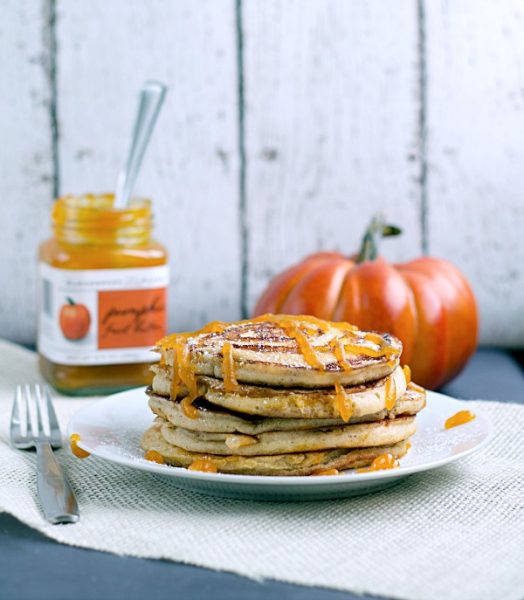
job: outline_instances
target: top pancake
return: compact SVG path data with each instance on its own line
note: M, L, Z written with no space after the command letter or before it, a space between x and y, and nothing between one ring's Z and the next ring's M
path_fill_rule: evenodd
M221 323L212 323L201 331L190 334L176 334L168 336L159 342L156 349L162 356L162 362L179 370L180 356L185 355L188 367L194 375L205 375L224 380L224 345L229 341L232 372L237 382L282 387L302 387L307 388L328 387L336 384L355 385L377 380L390 374L399 363L402 346L398 339L388 334L369 333L360 331L347 323L333 323L305 316L265 315L256 319L229 324Z

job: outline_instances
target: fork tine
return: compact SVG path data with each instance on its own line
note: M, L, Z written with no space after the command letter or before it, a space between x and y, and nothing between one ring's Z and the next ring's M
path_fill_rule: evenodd
M20 436L22 431L21 424L21 389L19 385L17 385L15 391L15 395L12 407L11 417L10 424L12 438L13 436Z
M53 430L60 430L59 424L54 407L52 401L49 386L45 385L43 389L44 389L44 394L46 402L47 412L50 431L50 434L52 434Z
M32 435L36 438L38 435L38 428L36 408L36 403L29 384L25 384L23 389L26 401L26 410L28 414L29 418L29 422Z
M21 422L23 425L22 430L23 436L28 436L30 431L29 412L29 406L26 398L23 392L23 387L18 385L19 389L20 412L21 418Z
M49 434L45 423L46 419L45 415L43 413L43 405L42 407L43 400L41 386L37 384L35 386L34 393L35 391L34 401L36 410L38 433L39 437L41 435L48 436Z

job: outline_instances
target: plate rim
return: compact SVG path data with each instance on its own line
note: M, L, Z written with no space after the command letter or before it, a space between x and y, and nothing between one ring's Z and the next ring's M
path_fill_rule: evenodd
M308 475L294 476L250 475L227 473L209 473L189 470L183 467L157 464L151 461L127 458L119 455L106 455L79 440L76 444L95 458L133 469L178 478L207 482L269 487L289 486L294 487L306 486L311 487L335 487L387 479L406 477L413 474L430 471L466 457L482 449L494 436L494 425L486 414L481 411L475 414L484 424L487 430L485 437L476 445L468 449L431 462L397 468L367 473L359 473L357 478L353 470L335 476L314 476ZM66 429L67 439L76 432L73 426L79 416L97 406L130 394L143 393L146 401L145 391L147 387L136 387L100 398L81 408L70 417ZM469 402L438 392L427 390L428 397L440 397L457 404L458 409L467 407Z

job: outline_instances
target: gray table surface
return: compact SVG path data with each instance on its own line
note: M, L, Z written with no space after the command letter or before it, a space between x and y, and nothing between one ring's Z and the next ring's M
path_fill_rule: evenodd
M0 600L119 600L159 600L169 597L185 599L252 600L275 598L282 600L356 600L363 597L337 591L305 587L270 581L260 583L239 576L176 563L123 557L61 545L32 530L6 514L0 514ZM442 391L466 400L479 398L524 403L524 374L518 363L507 353L496 350L481 350L473 358L463 373Z

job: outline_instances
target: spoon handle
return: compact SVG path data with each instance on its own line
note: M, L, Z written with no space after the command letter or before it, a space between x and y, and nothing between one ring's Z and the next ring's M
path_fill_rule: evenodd
M126 207L132 192L141 163L166 93L166 86L158 82L148 81L144 85L140 93L138 110L136 116L132 138L126 162L118 178L114 204L114 208L121 209Z

